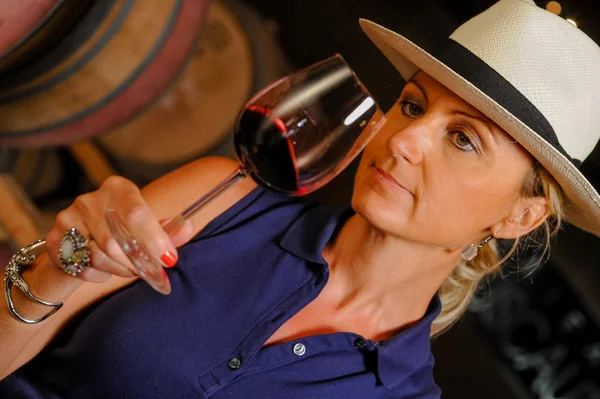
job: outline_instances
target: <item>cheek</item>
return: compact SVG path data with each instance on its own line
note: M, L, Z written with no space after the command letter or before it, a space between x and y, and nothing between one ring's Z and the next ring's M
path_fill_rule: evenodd
M380 189L373 186L372 177L373 168L367 158L363 157L356 175L352 199L352 205L353 209L377 229L395 235L400 234L404 226L412 225L411 217L414 209L413 199L409 196L392 197Z
M386 142L386 137L390 134L386 132L386 128L385 127L375 135L367 145L364 149L362 159L374 159L376 154L380 154L387 153Z
M393 235L416 241L450 248L454 248L469 242L473 236L502 219L509 212L514 196L514 187L495 174L487 174L471 175L471 179L466 180L462 174L456 174L447 167L429 171L424 177L424 190L422 196L413 202L402 198L390 198L372 189L369 183L371 168L365 156L356 174L352 204L353 208L375 228Z
M469 175L457 175L453 173L437 173L435 179L431 178L426 186L426 195L417 204L415 212L415 218L442 234L449 240L453 237L467 239L474 234L488 228L505 217L509 212L518 192L519 185L514 183L519 177L512 178L503 176L503 173L487 173L473 173ZM438 227L444 225L444 230Z
M396 236L405 236L404 231L404 226L409 226L414 225L410 220L405 207L393 203L370 190L363 184L357 184L352 198L352 206L355 211L372 226L378 230Z

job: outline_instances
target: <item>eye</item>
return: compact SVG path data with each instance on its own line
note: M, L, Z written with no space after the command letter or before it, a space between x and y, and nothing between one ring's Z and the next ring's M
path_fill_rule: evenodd
M453 143L459 150L464 151L475 151L477 150L475 145L469 136L465 133L461 131L453 131L449 133L449 134Z
M420 116L424 113L423 109L420 104L416 102L407 100L401 100L400 103L401 108L404 115L410 118L416 118Z

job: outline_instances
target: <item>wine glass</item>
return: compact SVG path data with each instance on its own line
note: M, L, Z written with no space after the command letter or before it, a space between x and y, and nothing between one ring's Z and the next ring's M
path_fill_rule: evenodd
M314 191L327 183L340 173L356 157L385 121L384 115L352 70L340 55L336 55L274 82L253 96L240 112L234 129L234 144L240 167L221 183L166 224L163 229L170 235L178 230L187 219L229 187L247 177L251 177L258 183L294 196L304 195ZM141 277L160 293L170 294L171 284L161 264L148 256L146 251L122 222L114 210L108 209L106 216L111 232L125 253L136 267Z

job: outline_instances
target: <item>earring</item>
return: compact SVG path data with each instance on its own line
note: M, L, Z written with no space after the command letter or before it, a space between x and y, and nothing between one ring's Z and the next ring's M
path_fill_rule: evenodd
M486 238L477 244L471 244L464 248L461 255L462 259L469 261L473 260L478 254L479 249L481 248L489 242L495 236L491 235Z

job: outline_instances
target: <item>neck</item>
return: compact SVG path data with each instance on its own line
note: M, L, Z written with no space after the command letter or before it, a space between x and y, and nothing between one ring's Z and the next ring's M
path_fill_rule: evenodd
M339 309L355 312L376 314L383 324L391 324L406 325L423 317L432 298L458 261L459 256L456 252L412 241L403 240L377 230L359 215L355 214L344 225L335 239L324 249L323 254L330 267L330 292Z

